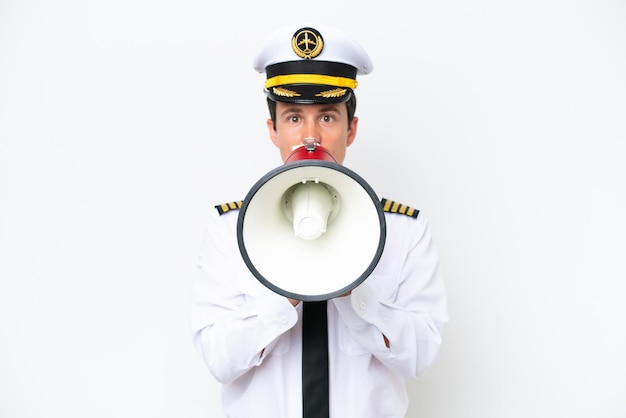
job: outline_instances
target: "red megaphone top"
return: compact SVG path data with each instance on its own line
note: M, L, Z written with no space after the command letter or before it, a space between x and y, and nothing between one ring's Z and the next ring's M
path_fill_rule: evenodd
M284 162L287 163L303 160L321 160L336 163L336 159L331 155L329 151L324 148L313 138L305 138L302 145L294 149Z

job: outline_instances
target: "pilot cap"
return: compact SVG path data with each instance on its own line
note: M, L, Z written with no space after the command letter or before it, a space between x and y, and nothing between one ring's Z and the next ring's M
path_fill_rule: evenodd
M364 75L372 72L373 66L368 55L361 46L341 31L321 25L293 25L277 31L263 44L253 61L254 69L260 73L266 72L265 92L270 99L276 101L309 104L322 103L339 103L347 101L358 84L356 79L357 75Z

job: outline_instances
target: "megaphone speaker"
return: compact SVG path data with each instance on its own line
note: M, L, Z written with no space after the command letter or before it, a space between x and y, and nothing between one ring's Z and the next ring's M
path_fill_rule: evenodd
M241 255L250 272L264 285L273 291L286 297L304 301L320 301L343 295L355 288L369 276L380 260L386 239L386 225L382 204L374 191L366 181L350 169L335 162L334 158L321 146L308 144L293 151L285 163L263 176L249 191L240 210L237 225L237 238Z

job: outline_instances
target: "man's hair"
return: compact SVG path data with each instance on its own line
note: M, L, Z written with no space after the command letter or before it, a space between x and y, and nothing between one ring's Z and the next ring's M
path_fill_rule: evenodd
M352 92L349 99L345 102L347 109L348 124L350 124L355 114L357 101L354 92ZM267 100L268 108L273 125L274 129L276 129L276 102L272 100L268 97Z

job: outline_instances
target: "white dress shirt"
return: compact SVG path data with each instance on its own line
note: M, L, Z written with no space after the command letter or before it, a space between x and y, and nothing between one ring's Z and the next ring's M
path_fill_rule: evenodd
M441 346L443 328L448 319L445 293L436 250L432 242L428 224L421 212L416 219L399 213L385 213L387 232L385 247L381 258L373 273L348 296L331 299L327 304L328 314L330 388L330 418L400 418L405 416L409 403L404 380L420 377L433 363ZM198 273L194 286L192 310L192 326L194 342L212 374L222 385L222 405L228 418L302 418L301 371L301 323L302 303L293 308L288 299L269 290L250 273L240 254L236 237L238 210L232 210L220 216L215 209L210 216L198 265ZM390 341L387 348L383 335Z

